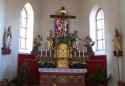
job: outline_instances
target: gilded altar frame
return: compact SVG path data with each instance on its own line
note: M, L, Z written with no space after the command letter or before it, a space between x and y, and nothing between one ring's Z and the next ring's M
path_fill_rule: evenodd
M56 50L56 53L57 57L56 55L57 59L57 68L69 68L69 58L70 52L69 45L65 44L66 43L63 43L59 44L59 45Z

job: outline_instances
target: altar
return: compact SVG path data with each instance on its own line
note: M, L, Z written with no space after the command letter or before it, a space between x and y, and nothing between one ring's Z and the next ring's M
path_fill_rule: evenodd
M85 73L88 71L85 69L64 69L50 68L39 68L40 76L40 86L85 86Z
M85 53L88 53L92 55L94 54L91 49L91 44L92 40L88 39L84 40L89 44L86 44L87 46L90 45L88 49L92 51L90 52L84 52L84 50L82 50L78 49L78 46L77 39L84 41L77 36L77 31L76 29L73 33L69 32L69 20L67 19L74 19L77 17L73 16L69 16L67 12L63 6L57 13L56 15L50 15L51 18L54 18L55 24L54 33L53 30L50 30L47 38L48 46L46 50L42 50L41 48L41 51L35 49L39 49L38 47L42 44L38 43L41 38L36 38L32 54L36 56L36 61L38 61L39 69L39 73L40 81L39 81L41 86L85 86L85 73L87 73L86 65L89 58L89 56ZM39 35L38 37L40 37Z

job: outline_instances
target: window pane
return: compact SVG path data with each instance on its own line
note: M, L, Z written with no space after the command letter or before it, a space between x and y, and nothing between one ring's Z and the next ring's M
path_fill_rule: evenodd
M102 33L103 30L98 30L97 33L97 40L103 39L102 38L103 34Z
M97 22L97 29L102 29L102 21L100 20L98 21Z
M21 45L20 43L20 48L26 48L26 39L21 38L21 43L20 41Z
M97 20L102 18L100 10L97 15Z
M23 9L21 13L21 16L24 18L26 18L27 14L26 16L26 11Z
M101 11L101 15L102 19L104 19L104 15L102 9Z
M104 19L102 19L102 27L104 30Z
M22 28L21 29L21 36L22 38L26 38L26 29Z
M103 39L103 49L105 49L105 41Z
M26 19L24 18L22 18L21 25L21 27L26 27Z
M103 28L103 39L105 39L105 35L104 30Z
M102 50L103 48L102 44L103 44L102 40L98 41L98 50Z

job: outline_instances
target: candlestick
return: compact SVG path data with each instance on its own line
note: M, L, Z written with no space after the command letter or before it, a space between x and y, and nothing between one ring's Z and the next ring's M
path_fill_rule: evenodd
M41 58L42 56L42 48L41 50Z
M46 51L46 57L47 55L47 49Z
M79 58L80 56L80 49L79 51Z
M50 50L50 58L51 56L51 48Z
M84 57L84 49L83 51L83 59Z
M72 58L72 53L71 56L70 58Z
M74 56L76 57L76 50L74 53L75 55Z

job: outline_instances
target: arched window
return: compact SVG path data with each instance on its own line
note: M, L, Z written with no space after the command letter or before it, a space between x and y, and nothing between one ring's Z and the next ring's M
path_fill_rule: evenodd
M96 24L96 50L104 50L105 48L105 42L104 29L104 16L103 11L100 7L100 9L98 9L96 16L96 22L95 20Z
M21 11L20 24L20 30L19 45L19 52L22 53L30 53L32 49L32 45L33 41L32 43L33 39L33 28L34 14L33 10L30 4L28 2L23 8Z
M104 14L102 9L98 7L100 6L96 5L92 10L90 16L90 37L91 37L94 42L95 40L95 46L94 44L93 49L95 53L96 54L105 54L105 41L104 26Z

